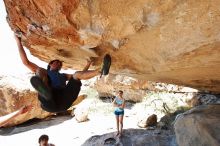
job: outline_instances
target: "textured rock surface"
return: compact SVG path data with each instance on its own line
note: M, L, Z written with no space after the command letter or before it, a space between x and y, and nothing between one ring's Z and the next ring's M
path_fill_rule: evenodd
M19 109L25 105L30 105L30 104L34 107L31 111L21 115L17 117L10 122L6 125L4 126L11 126L19 124L34 118L40 118L38 119L44 118L52 114L46 112L41 109L39 101L38 101L36 92L33 91L33 88L30 87L30 83L26 80L27 76L23 78L24 80L13 77L0 77L1 78L0 83L0 106L1 104L0 111L0 116L3 116L13 112Z
M122 75L115 75L111 74L106 78L102 78L96 81L94 85L95 86L91 86L96 89L99 95L99 97L112 97L116 96L119 90L121 90L124 92L123 95L124 99L136 102L142 101L143 97L146 96L146 89L149 89L154 87L146 81L142 80L138 80L134 78Z
M175 129L176 136L177 142L179 146L190 146L188 145L198 146L202 145L219 146L220 142L220 132L219 134L220 128L220 124L219 126L220 118L220 104L215 104L217 105L207 105L199 106L183 114L178 116L176 121L174 125Z
M195 95L189 100L187 102L189 106L193 107L201 105L216 104L220 104L220 95L218 94L219 95L204 94L197 94Z
M148 125L150 127L158 125L157 124L157 115L153 114L148 117L139 121L138 124L138 126L142 128L146 128Z
M93 136L86 141L82 146L126 146L161 146L159 145L167 146L177 146L175 138L175 135L171 135L173 134L169 131L157 130L150 131L141 129L127 129L123 131L123 134L121 138L116 137L115 134L116 133L110 133L102 135L99 135Z
M32 74L22 74L24 75L18 77L14 76L0 76L0 117L11 113L19 109L25 105L31 105L34 107L31 111L21 115L17 117L10 122L6 125L3 127L8 127L20 124L27 121L31 119L37 118L42 119L54 114L53 113L49 113L41 109L40 103L37 96L37 92L34 90L29 81L29 79ZM85 99L88 96L84 94L80 94L77 99L77 100L74 101L73 106L77 105ZM83 115L79 115L78 117L80 118L82 117L83 119Z
M45 61L48 61L54 57L63 60L66 67L72 67L75 69L81 69L85 63L85 59L90 57L94 58L96 66L100 64L102 58L105 53L111 53L113 62L111 72L117 74L123 74L141 79L171 83L189 86L204 90L216 91L220 92L220 56L219 58L220 50L220 17L219 0L198 0L194 1L186 0L179 1L175 0L147 0L118 0L117 3L113 0L92 0L65 0L61 1L47 0L18 0L14 1L8 0L4 0L8 14L7 20L13 31L19 30L23 32L23 41L25 46L29 48L32 54Z
M180 93L197 93L197 90L192 88L170 84L161 83L148 81L147 80L132 78L134 77L130 77L123 75L119 75L109 74L108 77L99 79L97 80L93 80L93 82L89 82L85 84L87 84L91 87L96 89L99 95L99 97L111 97L116 96L118 91L121 90L124 92L123 95L124 99L136 102L138 102L142 101L144 97L145 97L150 93L147 91L160 92Z

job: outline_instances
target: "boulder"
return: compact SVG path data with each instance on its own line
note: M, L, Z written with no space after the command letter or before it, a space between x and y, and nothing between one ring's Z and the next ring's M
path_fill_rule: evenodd
M18 78L10 76L1 76L0 85L0 106L1 104L0 111L0 116L3 116L11 113L17 110L26 105L32 105L33 109L30 111L24 114L20 115L4 126L5 127L14 126L22 123L31 119L37 118L42 119L52 115L51 113L46 112L42 110L40 106L40 102L38 100L36 91L31 87L30 83L26 79L30 77L30 75L26 74L28 75Z
M188 145L197 146L219 146L220 142L220 132L219 134L220 128L220 123L219 125L220 119L220 104L215 104L211 105L204 105L198 106L190 110L185 113L178 115L176 121L174 125L177 142L179 146L190 146Z
M140 102L146 94L146 92L145 90L150 88L151 86L152 85L148 83L148 81L143 80L139 80L134 78L123 75L119 75L109 74L108 77L99 79L95 83L92 87L96 89L99 95L99 97L107 97L114 98L114 96L116 96L119 90L122 90L124 99L127 100L136 102Z
M220 70L219 66L220 62L220 43L219 30L220 21L219 17L220 13L219 9L220 1L216 0L207 1L201 0L192 1L186 0L182 1L172 0L167 1L155 0L122 0L115 2L115 0L102 1L98 0L85 0L81 1L77 0L64 0L60 1L42 0L35 1L31 0L4 0L7 12L7 21L13 31L19 31L23 34L22 39L23 45L30 50L31 54L44 61L48 62L55 57L63 61L64 67L75 69L82 69L86 63L87 58L93 59L95 68L100 67L104 54L109 53L112 57L112 66L110 72L114 74L120 74L144 80L168 83L193 87L200 90L216 92L220 92Z
M95 135L90 138L87 140L85 142L82 146L177 146L176 140L175 139L175 135L171 134L171 132L167 130L166 131L162 130L155 130L155 131L139 129L125 129L121 138L117 137L116 137L114 132L105 134L103 135Z
M157 115L153 114L149 116L149 118L148 116L146 120L143 119L138 122L138 126L142 128L150 127L158 125L157 124Z

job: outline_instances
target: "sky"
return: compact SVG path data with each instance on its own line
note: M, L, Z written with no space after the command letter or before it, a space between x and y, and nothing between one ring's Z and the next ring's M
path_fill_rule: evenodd
M22 64L20 57L18 53L17 45L15 39L14 40L14 35L6 20L6 13L5 6L3 0L0 0L0 43L1 47L0 52L0 75L15 75L24 74L30 72L27 67ZM39 65L39 66L46 67L46 63L34 57L30 54L29 50L25 49L25 50L30 61L31 61Z
M1 44L0 53L0 75L18 76L22 74L30 73L30 71L27 67L23 65L19 55L17 46L16 42L14 38L14 35L6 20L6 13L5 6L3 0L0 0L0 46ZM44 62L35 57L30 54L29 50L24 47L28 58L31 62L33 62L39 66L45 68L47 67L47 63ZM69 73L71 74L75 72L75 70L69 69L65 70L61 70L61 72L65 73Z

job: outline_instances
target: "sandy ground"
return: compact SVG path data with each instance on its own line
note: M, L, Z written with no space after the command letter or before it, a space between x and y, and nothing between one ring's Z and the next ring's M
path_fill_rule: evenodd
M49 142L54 144L57 146L79 146L85 142L89 138L94 135L100 135L112 132L115 132L116 128L115 118L113 114L108 116L101 115L97 115L89 116L90 120L86 122L78 123L75 118L68 115L56 117L51 118L50 120L38 122L30 122L16 127L8 128L0 128L0 146L34 146L38 145L38 139L40 135L45 134L49 135ZM133 128L137 128L136 120L129 116L125 114L124 121L124 129Z

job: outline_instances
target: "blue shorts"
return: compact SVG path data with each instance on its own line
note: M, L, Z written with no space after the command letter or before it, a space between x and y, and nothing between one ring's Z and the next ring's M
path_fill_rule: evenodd
M119 110L115 110L114 113L116 116L123 115L124 115L124 110L120 110L119 112Z

